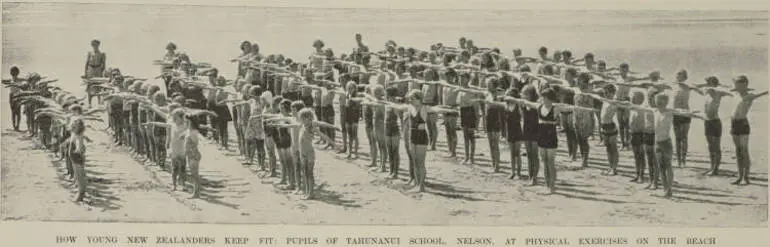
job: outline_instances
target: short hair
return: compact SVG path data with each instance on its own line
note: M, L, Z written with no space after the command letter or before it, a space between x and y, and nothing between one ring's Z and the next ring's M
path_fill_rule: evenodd
M186 114L185 113L184 109L180 107L180 108L175 109L172 111L171 112L170 116L171 114L172 119L175 118L184 118Z
M18 75L20 73L20 69L16 66L12 66L10 69L10 73L13 74Z
M323 41L319 39L316 39L313 43L313 47L319 47L323 48L325 45Z
M291 109L295 111L299 111L305 108L306 106L303 101L298 101L300 100L292 102L290 104Z
M655 95L655 99L658 100L665 100L667 103L669 100L669 96L667 94L663 93L658 93Z
M166 49L172 50L176 50L177 48L177 47L173 42L169 42L166 47Z
M424 96L423 92L417 89L414 89L408 92L407 97L408 98L411 100L415 100L422 101L424 97Z
M619 68L627 69L629 68L629 64L627 63L621 63L619 66Z
M314 111L310 108L304 108L300 110L299 110L297 114L298 119L303 120L311 121L315 121L316 119L316 117Z
M525 64L525 65L520 66L519 69L520 72L531 72L531 70L530 66Z
M556 93L556 91L552 88L547 88L540 92L542 97L551 101L557 101L558 99Z
M632 103L636 104L640 104L645 101L645 96L643 92L639 91L634 91L631 99Z
M713 86L715 86L719 84L719 81L717 77L715 76L709 76L704 79L708 85Z
M563 52L562 50L562 56L565 57L572 57L572 53L568 50L564 50Z
M152 97L154 103L160 105L165 105L166 99L166 95L163 93L159 91L153 94Z
M262 91L261 87L257 85L250 88L248 94L253 97L255 98L261 96L262 92Z
M94 45L100 45L101 42L99 40L95 39L91 41L91 44Z
M281 100L279 105L280 109L288 111L291 109L292 101L291 101L288 99L283 99Z
M536 87L532 84L528 84L523 87L523 88L521 93L523 98L527 100L532 102L536 102L539 98Z
M577 75L577 82L582 83L589 83L592 78L592 76L590 73L584 72L582 72Z
M83 120L81 119L74 119L70 124L70 130L74 133L79 135L83 133L85 130L85 125Z
M276 96L272 99L272 105L280 105L283 101L284 100L282 96L278 95Z
M375 84L372 89L372 93L376 98L379 95L385 96L385 90L383 86L378 84Z
M744 75L740 75L735 78L732 80L736 83L743 83L747 84L749 83L749 79Z
M548 51L547 47L543 46L541 46L538 50L539 53L543 53L547 54L548 52Z
M594 54L589 52L590 53L586 53L584 56L584 59L594 59Z
M353 81L348 81L345 85L345 87L346 91L351 92L356 92L357 86L357 84Z

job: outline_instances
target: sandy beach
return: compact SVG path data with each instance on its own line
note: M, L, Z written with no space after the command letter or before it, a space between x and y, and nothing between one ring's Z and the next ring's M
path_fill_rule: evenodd
M254 167L242 166L236 151L221 151L207 141L201 142L201 176L205 179L202 199L190 199L188 193L171 190L171 174L154 166L147 166L130 155L125 147L116 147L100 123L86 130L93 142L88 145L89 196L85 203L74 203L75 186L64 177L64 165L52 153L38 149L35 141L11 129L7 105L0 112L0 126L2 146L0 215L3 220L22 221L161 222L200 223L310 224L538 226L675 226L698 227L767 227L768 178L766 112L768 99L756 102L750 114L752 127L752 185L733 186L736 168L732 139L724 133L722 175L713 177L701 175L709 167L702 121L693 120L687 166L675 169L674 198L661 198L662 191L643 190L645 184L630 183L634 169L631 151L621 151L619 176L601 175L607 164L604 148L592 140L590 167L584 169L567 159L565 137L559 137L557 194L544 196L545 186L528 186L524 180L509 180L508 146L501 145L503 173L492 173L486 138L477 139L477 165L469 166L448 156L443 128L440 132L438 150L427 153L427 193L416 193L407 185L406 156L402 150L401 177L396 180L386 179L386 174L370 171L366 154L354 161L329 151L317 151L316 174L320 191L318 200L306 200L275 187L275 179L267 178ZM476 37L479 46L498 46L507 52L515 42L531 56L539 45L571 48L576 55L591 51L611 64L629 60L633 70L646 71L659 68L668 80L678 68L688 68L694 81L715 73L725 81L737 73L747 74L757 90L767 90L767 19L722 22L704 27L675 21L661 28L645 21L656 13L634 15L629 20L621 14L595 14L615 18L621 27L599 26L564 32L531 31L537 42L505 38L498 30L509 27L491 25L482 29L477 18L447 34L434 24L412 20L376 26L399 15L404 19L415 18L412 12L355 14L355 24L338 20L341 10L308 10L299 20L290 15L299 10L253 9L265 12L267 17L255 17L235 8L190 7L188 13L173 12L166 16L151 15L170 7L128 6L118 15L102 14L69 18L55 11L88 11L101 6L71 6L64 4L28 6L3 3L3 79L11 63L21 65L23 73L34 71L60 80L60 86L74 92L83 92L78 80L90 39L101 38L111 67L119 67L128 74L152 78L159 70L150 63L161 56L164 43L173 40L196 61L207 61L229 73L236 68L226 60L238 54L237 45L244 39L258 41L266 54L281 52L302 61L310 51L311 40L320 37L341 53L353 47L353 33L361 32L373 48L390 38L400 43L423 47L432 41L454 42L458 36ZM725 101L720 112L727 127L734 101ZM203 27L189 33L176 27L185 23ZM562 39L592 37L596 42L566 42ZM188 17L210 13L211 23ZM691 107L702 108L702 97L692 97ZM369 151L365 136L360 135L361 151ZM717 29L729 33L702 40ZM223 12L243 22L224 22ZM620 30L635 23L649 29ZM431 30L429 34L404 35L421 29ZM721 20L745 13L722 13ZM676 29L685 37L667 38ZM520 37L529 33L519 30L510 35ZM551 27L520 25L531 30ZM657 16L683 16L675 13L657 13ZM127 20L138 20L131 24L117 24ZM299 23L316 19L318 24ZM290 27L296 32L279 32ZM139 20L148 14L152 20ZM248 23L261 23L254 29ZM429 17L441 16L430 11ZM49 43L42 38L57 39Z

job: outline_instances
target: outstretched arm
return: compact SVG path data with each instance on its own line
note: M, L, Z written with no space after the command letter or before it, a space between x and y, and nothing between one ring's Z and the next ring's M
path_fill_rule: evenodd
M764 92L749 95L749 99L752 100L768 95L768 91L764 91Z

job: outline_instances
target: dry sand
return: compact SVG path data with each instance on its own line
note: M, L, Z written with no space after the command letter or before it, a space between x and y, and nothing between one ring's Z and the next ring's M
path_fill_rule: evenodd
M75 188L73 183L64 178L64 165L49 152L37 149L36 142L7 127L10 118L4 113L2 119L2 214L3 220L42 221L196 222L209 223L320 224L457 225L514 226L520 225L569 226L675 226L752 227L767 226L767 189L768 181L766 160L754 160L753 185L736 186L728 184L735 178L735 161L731 152L724 152L723 175L714 177L700 175L708 168L708 156L703 139L691 139L691 151L687 168L675 168L676 183L672 199L661 198L662 191L643 190L644 185L629 182L633 172L633 162L630 151L621 151L620 175L606 176L601 174L606 165L605 151L592 140L591 167L581 170L578 163L566 161L563 138L557 162L558 170L557 195L545 195L543 185L532 187L522 180L508 180L508 152L503 150L503 173L492 173L489 164L486 139L478 139L478 164L473 166L461 165L460 160L447 158L445 139L441 134L438 150L429 152L426 162L428 170L427 192L421 194L406 186L407 168L403 151L401 177L397 180L386 179L386 174L371 171L366 167L370 160L363 153L360 160L346 160L344 156L325 151L317 151L316 169L319 199L308 201L274 187L275 179L267 178L254 167L244 167L235 151L219 151L213 143L202 142L200 149L203 155L201 174L204 179L203 199L190 199L187 192L171 191L170 174L153 166L144 165L128 154L128 149L113 145L102 124L88 130L87 135L95 141L88 145L87 169L90 180L88 198L85 203L73 203ZM365 136L361 134L361 151L369 151ZM691 138L699 137L698 133L691 133Z

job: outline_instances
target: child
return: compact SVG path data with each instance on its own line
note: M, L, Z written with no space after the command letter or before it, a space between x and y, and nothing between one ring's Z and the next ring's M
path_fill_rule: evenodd
M250 98L248 102L250 110L249 118L246 122L245 128L246 148L246 158L247 156L246 164L250 165L256 153L260 170L265 171L266 169L264 162L265 160L265 138L262 114L264 108L263 101L261 97L262 93L259 86L253 86L249 91Z
M358 156L359 141L358 140L358 122L360 118L361 112L361 107L359 102L352 98L356 98L357 92L357 86L355 82L349 81L346 86L347 97L345 97L347 104L345 107L345 116L344 121L348 139L347 143L349 152L347 156L349 160L354 154L356 159Z
M199 198L201 188L199 170L199 165L201 158L201 154L198 149L198 141L200 134L193 119L195 116L188 115L185 119L184 123L186 128L183 135L184 141L184 147L186 163L190 170L193 188L192 193L192 198ZM184 176L184 169L182 169L182 176ZM184 186L184 181L182 178L182 186Z
M180 108L172 111L170 115L171 119L170 127L168 132L167 141L167 146L169 147L170 151L172 170L172 176L173 190L176 191L178 182L184 188L186 168L185 134L187 130L185 127L185 114L184 110Z
M286 185L284 189L288 190L292 190L296 189L295 184L294 169L293 171L294 166L292 163L293 160L291 150L291 144L292 138L289 129L285 127L276 127L276 133L274 135L277 152L281 163L281 178L280 185ZM277 104L281 114L284 118L290 116L291 106L291 101L287 99L283 99L280 103Z
M154 137L153 139L154 144L153 144L156 148L154 162L162 169L166 169L165 165L167 152L167 136L168 130L165 128L153 128ZM166 95L159 91L153 95L153 99L156 106L161 107L166 107ZM153 111L153 117L150 121L163 122L168 122L164 115L155 113ZM171 107L169 107L169 111L172 111Z
M523 136L521 125L521 111L518 105L510 101L507 102L505 111L507 132L507 139L509 144L511 160L511 174L509 179L513 179L518 176L521 180L521 161L520 150L522 142ZM514 88L509 88L506 93L506 97L520 98L518 89Z
M710 170L704 173L713 176L718 174L721 161L721 147L722 123L718 115L718 110L721 103L721 99L726 96L733 96L728 92L724 92L717 89L719 82L715 76L710 76L705 79L707 88L705 90L705 103L704 112L707 119L704 123L704 126L708 149L710 156Z
M489 78L486 83L488 91L484 101L486 106L485 121L484 121L490 148L493 169L495 173L499 172L500 153L499 146L501 127L503 121L502 116L505 107L499 104L494 104L494 102L499 102L500 98L498 95L498 81L494 78Z
M660 168L657 163L657 159L655 153L655 122L654 113L651 111L642 111L645 123L644 134L643 140L644 144L645 159L647 162L649 172L650 182L645 188L646 189L656 190L660 180ZM647 91L647 108L655 108L656 95L659 93L654 87L650 87Z
M263 124L265 132L266 146L269 170L270 170L269 177L277 177L276 170L276 164L277 160L276 153L276 145L278 137L277 134L277 128L271 125L264 123L267 118L263 117ZM273 97L269 92L265 92L262 96L264 101L267 102L263 111L263 116L270 114L277 114L280 112L279 105L283 100L282 96L277 96ZM282 173L284 172L282 169Z
M617 166L619 161L617 145L618 127L615 125L614 118L618 108L616 103L626 101L620 100L611 100L615 98L616 88L614 85L606 85L603 89L599 90L603 95L603 97L594 97L603 101L602 107L600 111L600 125L601 127L600 132L603 138L608 158L609 168L606 172L610 175L617 175ZM618 118L618 121L626 121L627 117Z
M463 162L465 164L474 164L475 160L474 158L475 150L475 133L478 123L478 114L476 110L477 103L475 103L474 99L478 99L479 95L483 95L483 93L476 93L469 91L461 90L458 94L461 124L464 140L464 152L465 158ZM469 89L470 74L465 72L460 74L460 84L462 88Z
M525 104L519 104L522 115L522 127L523 139L528 161L528 177L531 184L533 186L537 185L537 177L539 172L540 164L537 154L539 153L538 143L539 137L539 126L538 113L536 107L530 107ZM522 100L525 100L531 103L536 103L539 99L536 87L534 84L529 83L524 86L522 90Z
M732 115L731 132L736 149L736 153L738 166L738 179L731 184L740 184L743 180L747 185L750 184L749 177L749 173L751 164L748 147L749 143L750 127L747 115L755 99L768 95L768 90L760 93L749 93L750 89L748 87L749 80L746 76L740 75L733 80L734 84L734 91L737 91L740 98L738 103Z
M86 149L84 141L85 137L84 136L85 126L83 121L79 119L75 119L71 124L70 129L71 135L68 140L70 144L67 157L71 160L78 189L77 197L75 201L79 202L83 200L86 192L87 181L86 171L84 167L85 163L85 155Z
M303 179L304 167L300 160L299 141L299 133L297 128L290 128L291 144L290 153L291 163L293 166L293 174L290 174L290 176L294 176L296 189L295 188L294 194L301 194L305 185L307 181ZM298 100L291 103L291 116L293 116L293 120L297 121L299 117L298 112L305 108L310 108L305 106L304 101Z
M397 179L400 165L399 142L400 142L399 119L401 115L397 109L392 107L385 107L385 133L386 153L389 158L390 164L389 170L390 170L389 176L393 179ZM397 87L390 87L386 90L387 100L390 102L396 102L396 96L399 92Z
M452 112L448 113L445 113L443 121L445 125L445 129L447 137L447 143L450 153L450 157L456 157L457 137L457 119L459 114ZM459 90L448 87L443 87L442 98L442 103L450 108L456 108L458 105L458 98ZM448 68L444 74L446 82L451 85L457 85L457 73L453 68Z
M631 110L629 120L629 130L631 134L631 139L630 141L634 157L636 171L635 176L631 181L632 182L644 183L644 172L646 164L645 161L644 140L645 120L643 111ZM634 105L641 105L644 101L644 93L637 91L633 91L631 100Z
M679 167L685 166L688 147L688 138L691 119L685 116L674 116L673 125L675 136L676 155ZM685 109L689 109L690 91L694 91L699 94L703 94L698 88L685 84L688 78L686 70L679 70L676 75L676 81L677 87L674 87L673 94L674 92L673 106L674 108Z
M227 105L224 101L228 98L229 94L221 88L225 86L226 81L224 77L219 76L216 81L219 87L217 87L214 94L212 111L217 114L217 117L211 118L214 120L212 124L217 131L218 135L218 139L221 145L224 150L229 150L229 141L228 122L233 121L233 117Z
M321 121L325 122L333 126L335 122L335 115L333 103L334 98L336 93L333 90L335 85L331 84L327 84L325 90L322 91L321 108L321 115L319 116ZM335 128L322 128L326 130L324 133L333 141L323 148L328 148L334 146L335 135L336 131Z
M385 126L385 107L381 105L369 105L369 109L373 111L372 116L372 132L375 143L371 144L375 146L374 148L379 151L375 152L380 154L380 172L386 172L386 160L388 159L388 155L386 143ZM378 100L385 100L385 90L382 85L376 84L372 90L374 98ZM375 159L376 155L371 158Z
M300 165L303 169L302 173L305 183L304 182L305 199L312 199L314 196L315 176L314 178L315 151L312 145L312 141L317 130L315 124L314 126L315 117L313 113L310 109L303 109L298 112L298 119L302 127L299 131L298 143L297 144L299 151L299 159Z
M9 97L9 101L12 113L12 126L15 131L19 131L19 128L21 116L21 105L15 98L19 93L22 89L19 87L11 87ZM12 66L10 69L11 80L10 78L9 83L16 83L22 81L19 77L20 71L18 67Z

